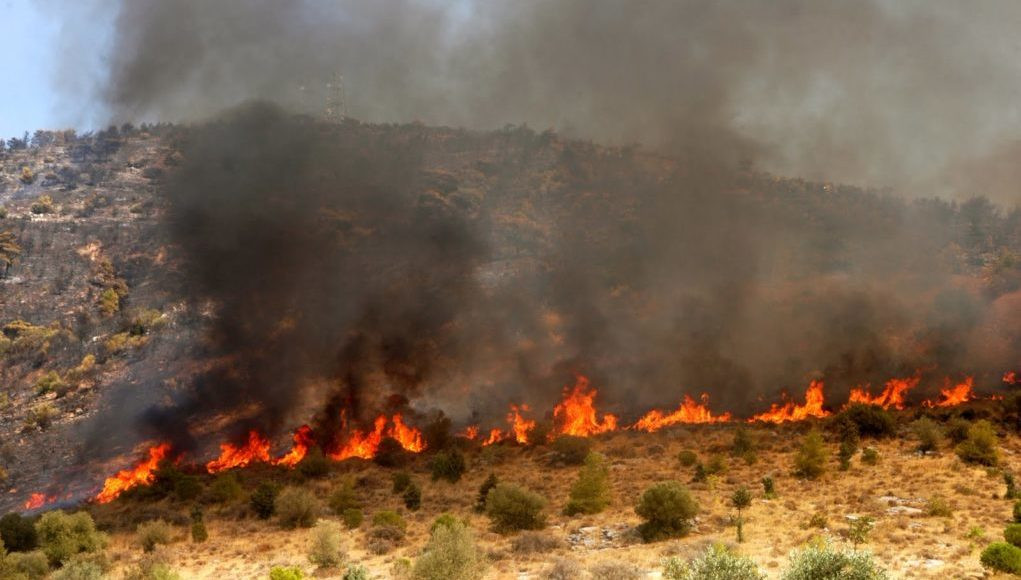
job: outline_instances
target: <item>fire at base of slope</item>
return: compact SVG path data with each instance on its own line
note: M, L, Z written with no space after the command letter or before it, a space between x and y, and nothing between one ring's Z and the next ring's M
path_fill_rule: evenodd
M598 413L595 403L598 393L585 376L578 376L574 385L564 389L562 401L553 408L553 428L546 436L536 432L537 420L528 418L531 409L527 404L511 405L507 418L508 428L491 428L484 436L479 425L470 425L457 435L486 446L506 441L521 444L539 443L538 438L565 435L587 437L623 429L652 432L674 425L728 423L736 420L731 413L713 414L709 407L709 396L703 393L698 400L686 394L678 409L671 411L651 410L630 426L621 427L615 415ZM420 453L427 447L421 431L407 424L401 414L377 416L371 429L350 428L345 413L341 414L341 430L345 435L339 444L324 448L325 455L336 462L352 458L373 459L384 439L392 439L407 452ZM205 470L211 474L259 463L290 468L297 466L318 443L312 428L303 424L293 433L291 450L275 458L271 453L271 441L257 431L250 431L244 444L222 443L218 457L204 464ZM102 488L92 499L98 503L109 503L129 489L153 483L160 463L166 460L178 463L184 459L172 451L170 443L160 443L148 449L146 458L135 466L106 479ZM748 423L763 422L776 424L830 416L831 412L824 408L824 382L817 380L811 382L805 393L804 404L788 400L772 404L768 410L746 419ZM881 392L873 395L868 384L852 389L847 404L864 404L899 410L907 407L906 394L921 382L917 376L887 380ZM948 380L938 399L922 401L923 408L953 407L976 399L973 377L966 377L956 384ZM26 510L38 509L57 500L55 495L33 493L23 505ZM1003 382L1013 386L1021 381L1015 371L1003 375Z

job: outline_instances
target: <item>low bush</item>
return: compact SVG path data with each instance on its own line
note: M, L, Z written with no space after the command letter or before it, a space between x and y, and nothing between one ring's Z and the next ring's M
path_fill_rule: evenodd
M999 461L998 438L995 430L992 424L985 420L980 420L971 425L968 430L967 438L958 445L957 452L960 459L966 463L993 466L997 465Z
M190 529L192 541L195 543L202 543L208 540L208 531L203 521L193 521Z
M351 481L342 481L334 490L330 495L328 499L328 505L333 512L337 514L342 514L346 511L352 509L357 510L362 507L361 502L358 497L353 484Z
M445 449L451 445L454 441L452 433L453 423L441 410L431 417L422 429L423 438L427 449L435 451L440 451Z
M44 395L51 392L55 393L58 398L65 396L71 387L66 383L56 371L49 371L37 380L34 386L37 395Z
M108 572L109 565L104 558L92 558L74 557L50 576L50 580L102 580L109 577Z
M392 527L400 529L402 531L406 530L407 524L403 517L399 514L391 510L385 510L375 513L372 520L373 527Z
M545 554L563 548L565 544L557 537L541 532L528 531L520 534L512 540L511 547L513 552L521 554Z
M4 573L4 569L10 572L9 576L5 573L3 578L11 578L15 580L41 580L49 576L50 568L48 558L41 550L27 552L18 552L7 555L0 566L0 573Z
M725 473L728 468L726 460L722 455L716 454L712 454L706 462L704 469L706 475L717 475Z
M490 491L497 486L499 482L498 479L494 473L490 473L481 485L478 492L475 508L476 512L481 513L485 511L487 498Z
M731 454L735 457L740 457L744 458L754 454L756 450L756 446L749 431L743 427L738 427L735 432L731 446Z
M845 439L840 442L838 450L838 457L840 469L844 471L848 470L850 467L850 462L857 450L857 444L849 440Z
M565 435L556 438L552 444L553 456L554 461L569 465L582 465L592 448L592 442L589 438Z
M541 576L542 580L574 580L583 577L583 572L580 566L575 560L564 558L555 558L550 567L543 571Z
M239 500L243 495L244 491L237 479L236 473L228 472L217 476L209 487L207 494L209 501L216 503L226 504Z
M1006 541L1014 546L1021 547L1021 524L1013 523L1006 527L1003 534Z
M579 514L594 514L602 512L611 502L611 491L609 481L609 472L605 458L602 454L591 452L585 460L585 465L581 468L578 478L571 488L568 502L564 509L565 514L571 516Z
M917 450L924 453L937 451L941 444L943 437L942 431L937 423L928 417L923 417L911 423L911 430L915 437L918 441Z
M792 552L787 568L781 573L780 580L841 580L845 579L866 580L882 580L888 578L887 573L873 561L872 555L867 552L837 550L827 541L817 541L802 549Z
M58 415L56 407L49 403L44 403L34 407L27 412L24 422L24 426L26 430L31 430L36 429L40 431L44 431L50 427Z
M890 412L879 406L859 403L853 403L835 417L836 422L847 421L856 425L859 436L880 438L892 436L896 431L896 419Z
M342 580L370 580L371 577L368 570L364 566L358 565L352 565L345 570Z
M698 512L698 505L684 486L677 482L667 482L654 485L643 493L635 509L636 513L645 521L638 528L643 539L648 542L666 538L682 536L689 531L692 520Z
M880 457L878 452L875 448L871 447L867 447L862 451L862 455L861 459L864 464L872 466L877 465Z
M451 525L458 523L465 525L468 525L467 521L457 517L449 513L443 513L434 520L430 527L430 533L432 533L437 527Z
M316 479L324 477L330 473L332 467L331 462L318 447L313 447L297 465L298 472L306 479Z
M367 536L369 552L379 555L384 554L390 551L405 538L406 523L400 515L392 511L377 512L373 517L373 526Z
M929 499L926 504L926 512L929 517L951 517L953 514L953 510L947 501L941 497L936 496Z
M451 483L455 483L460 480L467 468L464 456L457 449L450 449L437 453L430 462L431 473L433 481L445 480Z
M980 555L980 562L985 567L1004 572L1016 575L1021 575L1021 548L1005 542L994 542L985 548Z
M415 562L412 573L415 580L474 580L482 577L486 567L486 558L477 545L471 530L460 521L456 521L450 524L434 527L422 554Z
M617 562L602 562L594 565L589 568L589 574L592 580L637 580L645 576L641 569L634 565L629 563Z
M773 478L770 476L764 476L761 481L763 488L764 497L767 499L774 499L777 495L775 489L775 484Z
M402 494L412 482L411 474L404 470L393 473L391 477L392 481L392 492L395 494Z
M1016 523L1021 523L1021 500L1014 502L1012 516L1013 514L1013 521Z
M34 524L33 519L25 517L15 511L4 515L0 520L0 538L8 551L15 552L24 552L34 550L37 546L37 533Z
M682 467L690 467L694 465L698 462L698 458L697 454L690 450L682 450L678 455L678 460Z
M545 518L543 511L546 505L546 500L538 494L512 484L500 483L487 494L486 513L491 520L494 528L498 532L505 533L523 530L533 530L545 527Z
M290 529L298 527L308 528L315 524L322 510L321 504L312 493L306 489L297 487L288 487L281 491L275 502L275 511L283 527Z
M795 466L794 474L799 477L807 479L816 479L825 472L825 465L828 455L822 436L817 430L813 430L805 436L801 446L795 456L794 462Z
M383 467L399 467L403 466L408 462L410 455L398 441L390 437L385 437L381 441L377 448L376 453L373 458L374 462Z
M355 529L360 527L364 519L362 511L356 508L348 508L343 511L341 515L342 520L348 529Z
M305 576L301 569L296 567L273 566L270 571L270 580L304 580Z
M171 543L171 526L164 520L158 519L142 523L137 526L136 533L137 540L145 552L151 552L155 549L157 545L165 545Z
M721 544L714 544L706 549L701 555L687 563L677 558L668 558L664 563L663 577L667 580L760 580L765 578L754 562L748 558L738 555Z
M36 524L36 528L39 547L54 566L64 563L77 554L98 552L105 548L107 541L106 536L97 530L91 516L85 512L77 512L69 515L59 509L45 513Z
M250 496L250 504L253 510L260 519L267 519L274 515L276 500L279 493L279 487L275 484L268 482L262 482Z
M969 430L971 426L971 422L961 417L955 417L946 423L944 432L947 438L955 445L960 443L967 439Z
M332 568L339 567L346 559L346 552L342 544L342 533L340 525L336 522L325 520L318 520L312 528L310 535L310 547L308 556L310 562L320 568Z
M406 508L411 511L416 511L420 508L422 496L421 493L421 489L416 483L411 483L404 491L402 498Z

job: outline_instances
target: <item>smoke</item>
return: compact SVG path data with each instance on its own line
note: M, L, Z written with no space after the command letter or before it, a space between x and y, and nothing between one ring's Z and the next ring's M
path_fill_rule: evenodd
M1004 244L1017 244L1017 221L978 201L954 206L768 177L751 167L911 189L943 182L951 168L967 167L952 184L960 189L1015 156L998 145L1017 129L1015 61L996 40L1019 8L1007 2L967 13L952 4L687 1L626 3L586 0L456 3L397 0L367 2L136 0L118 2L109 76L101 95L114 120L196 120L179 145L184 160L165 184L169 234L179 249L192 308L212 312L200 353L209 364L171 405L152 409L142 421L162 437L188 438L202 422L244 409L247 423L273 433L294 425L311 400L326 431L343 408L358 418L397 401L495 417L509 402L550 403L575 372L588 373L612 406L631 412L705 390L729 410L742 411L783 387L798 389L820 375L839 389L921 372L940 377L979 372L986 385L1014 359L1021 337L997 328L994 315L1017 285L985 293L962 280ZM607 148L512 128L491 134L354 123L326 124L284 111L317 112L327 96L322 82L342 72L348 109L357 118L487 128L522 122L612 144L647 143L659 153ZM984 181L1000 199L1014 201L1009 170ZM997 242L967 236L968 227L998 235ZM222 112L252 98L281 105L252 104Z

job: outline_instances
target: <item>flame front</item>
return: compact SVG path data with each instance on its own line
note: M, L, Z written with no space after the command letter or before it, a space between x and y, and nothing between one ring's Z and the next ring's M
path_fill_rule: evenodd
M422 433L418 430L405 424L400 414L395 414L392 418L393 426L389 432L388 435L399 442L404 449L411 452L418 453L425 449L425 444L423 438Z
M154 472L162 460L169 454L171 447L169 443L163 443L149 449L147 459L131 469L119 471L115 476L106 479L102 489L95 499L98 503L104 504L114 500L124 492L139 485L147 485L152 483L155 478Z
M747 422L754 422L759 421L775 423L779 423L802 420L810 418L822 418L831 414L823 409L824 397L824 383L820 380L813 380L807 390L805 397L806 401L804 405L798 405L791 401L789 401L781 407L774 403L770 410L750 418Z
M602 421L598 420L594 402L597 393L596 389L589 389L589 381L586 377L579 375L573 389L565 389L563 401L554 407L554 418L557 424L559 433L569 435L585 437L616 430L617 426L617 417L611 414L604 414Z
M492 445L502 440L504 437L502 430L498 428L491 429L487 438L482 444L484 446Z
M250 430L247 441L244 446L238 447L231 443L224 443L220 444L221 453L218 458L207 463L206 469L211 474L230 469L247 466L256 462L268 463L270 459L270 441L254 430Z
M287 467L293 467L302 461L311 447L315 444L313 437L312 430L308 425L303 425L294 432L292 449L286 454L272 462L276 465L281 465Z
M900 411L905 408L905 396L907 392L917 386L920 381L920 376L900 379L896 378L887 381L882 393L874 397L869 394L868 386L852 389L848 402L849 404L858 403L880 406L885 409L892 407Z
M56 501L57 497L55 496L47 496L42 493L32 493L28 499L24 502L24 509L31 510L40 508L49 503Z
M479 425L471 425L466 427L463 432L459 433L459 436L463 437L469 440L476 440L479 435Z
M677 410L667 414L659 410L653 410L644 415L632 428L649 432L654 432L665 427L677 424L702 424L728 422L732 420L732 416L728 411L718 416L713 415L708 406L709 398L708 394L704 393L700 397L701 403L697 402L688 395L684 395L684 400Z
M387 429L387 419L385 415L380 415L375 419L372 431L355 430L338 449L328 454L330 458L338 461L354 457L365 459L372 459L376 454L380 443L384 437L390 437L397 441L405 450L416 453L423 451L425 447L424 439L420 431L405 424L400 414L394 414L391 420L393 424L391 428ZM342 418L342 423L346 425L346 420Z
M975 398L973 390L973 378L969 376L965 378L962 382L950 387L949 383L947 388L941 389L941 399L938 401L924 401L922 405L929 408L936 407L951 407L965 403Z
M536 421L525 419L521 414L522 411L529 412L529 406L525 404L519 405L511 405L511 410L507 418L517 443L521 444L525 444L529 443L529 434L536 425Z

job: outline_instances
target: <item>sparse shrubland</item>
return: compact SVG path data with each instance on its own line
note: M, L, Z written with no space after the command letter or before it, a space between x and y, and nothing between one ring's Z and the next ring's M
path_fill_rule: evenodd
M637 580L645 575L643 571L635 565L622 562L602 562L589 567L588 572L592 580Z

